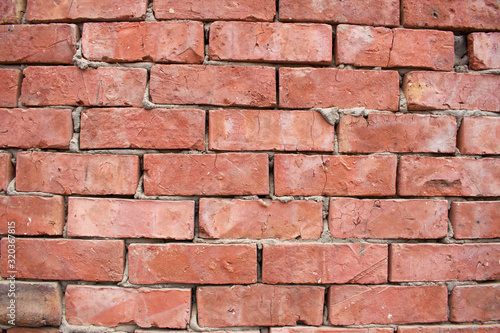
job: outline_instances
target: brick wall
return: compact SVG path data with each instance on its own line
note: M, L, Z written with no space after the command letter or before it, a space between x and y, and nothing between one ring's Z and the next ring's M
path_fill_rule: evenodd
M186 332L241 331L251 333L499 333L500 327L500 4L487 0L143 0L4 0L0 5L0 221L1 246L0 324L8 333L65 332Z

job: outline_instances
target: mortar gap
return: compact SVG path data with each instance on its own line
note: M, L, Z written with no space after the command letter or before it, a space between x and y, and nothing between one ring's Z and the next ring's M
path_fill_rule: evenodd
M261 243L257 243L259 244L256 244L257 249L257 282L255 283L262 283L262 269L263 251L263 246Z
M280 99L279 90L280 86L279 73L280 67L276 67L275 70L275 74L276 92L276 105L274 109L277 110L279 110L279 103Z

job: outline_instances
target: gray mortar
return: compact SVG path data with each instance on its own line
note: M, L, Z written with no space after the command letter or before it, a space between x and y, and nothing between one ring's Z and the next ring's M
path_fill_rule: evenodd
M11 182L9 184L6 191L7 195L18 196L24 196L29 195L33 196L52 197L54 196L54 194L42 192L20 192L16 191L16 178L13 178Z
M454 58L454 67L468 65L469 59L468 61L467 48L467 37L465 36L454 36L454 47L455 51Z

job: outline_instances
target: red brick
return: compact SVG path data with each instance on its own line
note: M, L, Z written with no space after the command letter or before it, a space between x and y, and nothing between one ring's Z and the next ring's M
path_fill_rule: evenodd
M405 27L428 27L454 30L461 29L500 30L500 7L496 4L487 0L478 0L474 1L464 0L403 0L401 4L402 8L402 22Z
M205 128L205 111L197 109L158 109L148 110L136 108L108 108L104 109L86 109L81 113L80 149L125 148L158 149L190 149L203 150L205 146L204 138Z
M374 25L395 26L399 25L399 1L395 0L361 0L339 1L319 0L321 1L311 0L303 0L299 1L293 0L280 0L279 18L283 21L313 21L335 23L346 23L370 25Z
M129 278L131 283L140 284L174 283L203 284L240 284L255 283L257 279L257 253L255 244L222 245L214 244L131 244L128 249L129 257Z
M109 199L105 198L80 198L70 197L68 201L68 213L67 232L68 236L79 237L139 238L149 238L176 239L181 240L192 239L194 235L194 201L162 201Z
M6 190L10 182L14 177L14 168L12 164L11 159L12 157L10 153L0 153L0 191L2 191Z
M370 109L397 111L399 106L399 74L395 71L384 71L350 70L331 68L280 68L280 88L280 107L287 108L335 107L346 108L364 107Z
M237 22L224 22L220 21L213 23L210 27L209 55L212 60L247 61L270 62L303 63L330 64L332 60L333 41L332 26L323 24L290 24L275 22L271 23Z
M241 154L230 153L226 154L206 154L202 155L188 154L145 154L143 160L145 173L144 182L144 188L146 195L247 195L251 194L258 195L264 195L269 193L268 160L268 154Z
M471 326L467 326L459 325L461 326L443 325L437 326L399 326L397 332L398 333L496 333L500 331L500 325L491 325Z
M500 76L491 74L449 73L419 71L405 74L403 81L403 90L406 96L409 110L457 109L476 109L488 111L500 111L500 105L498 101L500 98L500 92L497 88L500 84Z
M72 64L72 58L76 51L75 46L79 32L77 26L72 24L48 24L28 25L25 24L21 25L0 25L0 39L2 39L0 46L0 63L53 63Z
M21 191L37 191L61 194L84 194L103 195L116 194L131 195L135 193L139 181L140 169L138 156L118 155L88 155L61 153L29 152L19 152L17 156L17 167L16 190Z
M188 65L154 65L151 70L150 94L153 103L180 104L200 104L230 106L274 107L276 104L275 69L271 67L249 66L222 66Z
M0 109L0 147L7 147L30 148L44 148L67 149L73 133L72 109L42 109L38 108L24 109Z
M323 287L303 286L274 286L262 284L255 284L246 286L197 287L198 323L203 327L257 326L280 326L301 324L318 326L322 323L324 300L324 291Z
M396 152L429 152L454 153L456 145L457 122L455 117L451 116L421 115L417 114L371 113L367 117L344 115L340 121L338 129L338 135L339 151L351 153Z
M239 239L243 238L256 239L274 238L283 239L319 239L323 228L322 202L318 202L306 200L294 200L286 203L268 200L238 200L207 198L201 198L199 202L199 236L203 238L234 238Z
M104 21L109 20L113 21L120 20L137 20L145 17L148 0L101 0L97 1L79 0L60 0L56 1L48 0L27 0L27 4L26 19L30 22L63 21L84 21L93 20Z
M191 299L191 291L187 289L175 289L123 288L111 286L94 286L68 285L66 289L66 317L69 323L75 325L96 325L112 327L122 324L132 324L144 328L154 327L167 328L186 328L189 319Z
M377 324L389 324L426 323L447 321L447 289L445 285L425 286L398 286L380 285L376 286L344 285L331 285L329 292L328 302L329 308L329 320L332 325L354 325Z
M25 326L38 327L47 325L58 326L61 324L62 310L61 299L62 301L62 290L58 283L52 282L24 282L16 280L14 288L11 288L10 281L5 280L0 282L0 292L2 296L0 299L0 322L3 325L8 325L8 321L12 319L6 315L11 312L8 308L11 298L7 297L11 289L15 289L15 322L16 326ZM14 330L9 330L9 333L14 333Z
M16 278L52 280L73 280L96 281L121 281L123 272L125 249L123 241L115 240L104 240L100 241L90 240L68 239L17 238L15 243L16 257ZM6 256L2 256L1 260L2 272L2 277L7 277L10 269ZM3 253L7 253L8 239L4 237L1 242Z
M262 282L270 284L286 283L301 284L339 284L343 283L376 284L387 282L388 258L388 244L368 244L362 243L340 244L329 244L307 243L305 244L297 244L263 245Z
M292 195L365 196L381 196L394 195L396 190L396 172L397 160L396 156L352 156L338 155L334 156L328 155L275 155L274 162L275 192L277 196Z
M455 322L465 322L482 321L482 322L500 319L500 284L491 284L489 285L457 286L453 288L450 297L450 321Z
M418 200L396 199L384 200L366 199L362 200L350 198L330 198L329 224L331 236L337 238L404 239L434 239L446 237L448 230L448 202L444 200Z
M18 99L20 94L22 74L20 70L14 69L0 69L0 107L16 107L18 103Z
M451 206L450 217L454 232L454 238L459 239L490 238L500 238L500 215L497 213L500 212L500 201L493 201L491 202L453 202Z
M11 23L17 24L21 23L22 16L25 10L26 4L24 0L3 0L0 9L0 24Z
M211 110L209 116L209 135L210 149L219 150L263 150L286 151L334 151L334 126L328 124L317 111L292 111L270 110Z
M204 56L204 34L202 22L188 21L152 22L125 22L103 23L85 23L83 27L82 42L83 55L90 60L125 62L142 61L177 63L202 63ZM166 38L157 38L164 35Z
M389 277L390 281L395 282L424 281L460 281L475 280L479 281L500 279L500 268L498 264L498 258L500 255L500 244L391 244L389 257L391 258Z
M500 117L463 117L458 135L458 139L457 146L462 154L500 154L500 142L498 139L500 136Z
M473 69L478 70L500 68L500 33L472 33L468 35L467 41L469 61L469 66Z
M16 235L62 235L66 217L64 197L59 196L49 197L27 196L0 196L0 209L3 213L0 216L0 234L7 234L9 230L8 226L13 226L10 230L14 230Z
M8 330L8 333L57 333L60 331L56 328L45 327L39 328L25 328L15 327Z
M284 327L278 328L274 327L270 328L270 333L394 333L394 330L391 328L378 328L374 327L366 328L344 328L322 327L302 327L298 326L296 327Z
M500 160L491 158L486 158L480 159L455 157L447 158L443 158L412 156L402 156L399 161L398 180L398 194L404 196L496 196L500 195Z
M237 2L230 0L209 0L187 1L163 0L158 0L152 3L156 19L187 19L206 20L210 21L217 20L234 20L257 21L273 21L276 11L275 0L241 0Z
M27 67L23 72L24 76L21 101L23 105L32 106L57 105L110 106L142 106L147 77L147 70L142 68L130 68L102 67L95 69L80 70L76 67L62 66L41 66L39 67Z

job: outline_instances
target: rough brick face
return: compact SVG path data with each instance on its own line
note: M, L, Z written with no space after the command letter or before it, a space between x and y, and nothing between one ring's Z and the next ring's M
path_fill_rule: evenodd
M367 328L343 328L321 327L300 327L298 326L295 327L271 328L270 332L273 333L394 333L394 330L391 328L377 328L373 327Z
M22 74L20 70L12 69L0 69L0 107L16 107L18 102L19 97L21 88L21 80Z
M461 239L490 238L500 238L500 217L498 213L500 210L500 202L496 201L486 202L480 201L482 202L453 202L451 206L450 217L454 232L454 238Z
M464 286L456 286L452 291L450 298L450 321L455 322L491 321L492 320L500 320L500 305L499 301L500 297L500 284L492 284L488 285Z
M472 69L477 70L500 68L500 33L472 33L468 35L467 41L469 60L469 65Z
M457 146L462 154L469 154L473 155L478 154L484 155L485 154L500 154L500 140L497 139L500 137L500 117L463 117L458 135L458 139Z
M443 325L443 326L432 325L430 326L402 326L398 327L397 333L497 333L500 329L500 325L483 325L477 326L459 325Z
M24 0L4 0L0 8L0 24L11 23L17 24L21 22L22 15L25 10L26 4Z
M14 168L11 161L12 156L8 153L0 153L0 191L2 191L6 190L10 182L14 177Z

